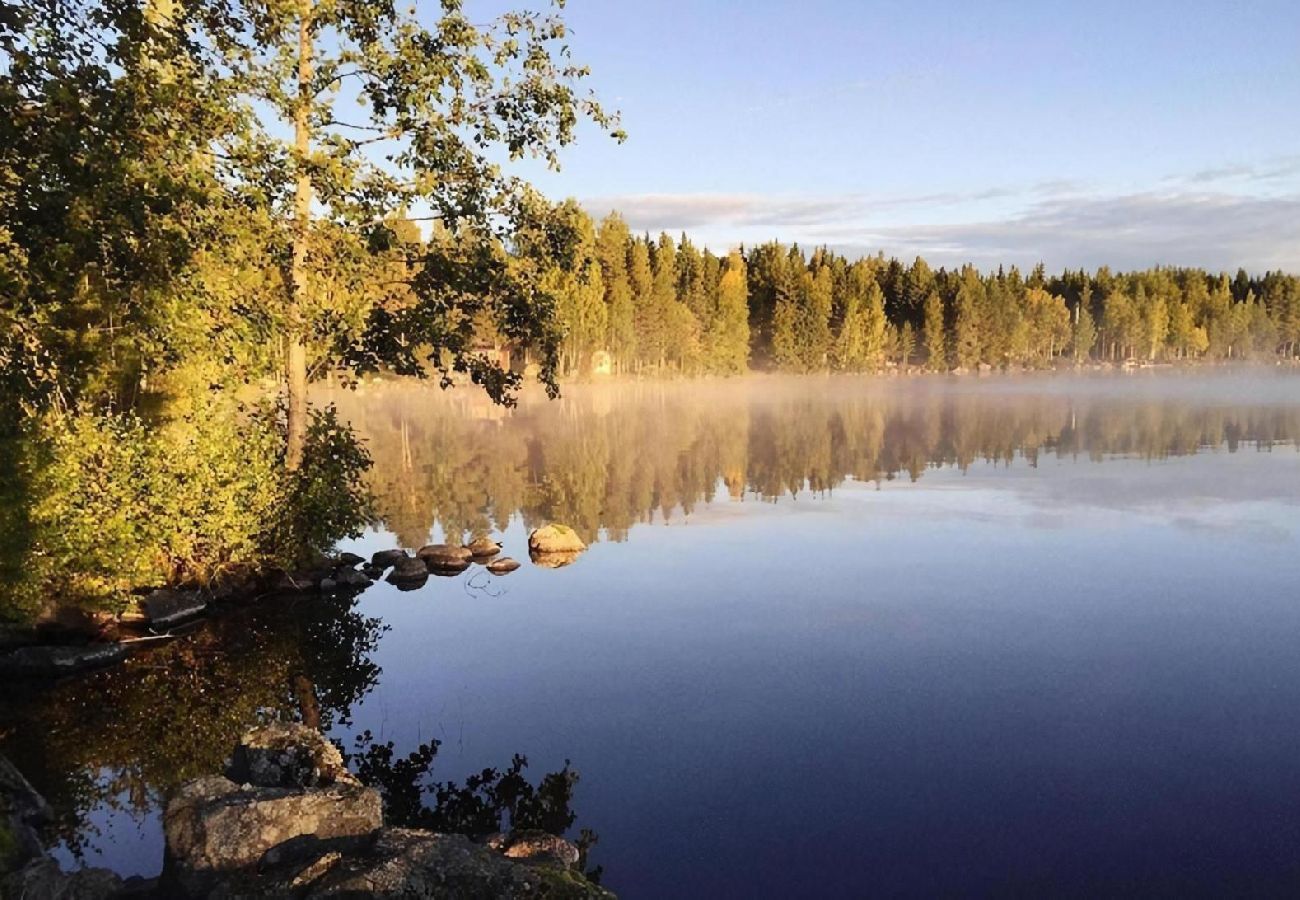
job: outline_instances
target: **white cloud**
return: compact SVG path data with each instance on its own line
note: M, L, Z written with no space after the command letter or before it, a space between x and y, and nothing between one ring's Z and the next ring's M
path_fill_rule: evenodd
M1300 193L1262 196L1188 187L1105 196L1084 195L1074 182L1046 182L1019 188L997 187L979 191L891 197L856 195L828 197L745 194L645 194L593 199L584 204L597 216L618 208L634 231L687 231L713 246L775 238L803 244L829 244L847 253L870 254L879 251L906 258L919 254L938 264L1016 264L1026 268L1041 260L1051 268L1107 265L1123 269L1159 264L1259 271L1272 268L1300 270ZM1284 178L1289 163L1277 162L1261 167L1201 172L1187 178L1187 184L1203 184L1227 178ZM991 200L1012 203L1007 214L970 214Z

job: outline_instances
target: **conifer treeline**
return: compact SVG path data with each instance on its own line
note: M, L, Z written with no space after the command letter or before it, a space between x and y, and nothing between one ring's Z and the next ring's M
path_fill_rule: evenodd
M634 236L616 212L596 226L571 204L581 236L573 266L551 280L566 338L560 368L567 373L586 371L595 352L609 351L614 371L734 374L752 367L793 372L878 370L890 365L918 366L941 371L989 366L1048 367L1062 362L1212 360L1294 357L1300 340L1300 278L1277 271L1254 277L1239 269L1235 277L1199 269L1155 268L1132 272L1068 270L1049 277L1041 264L1026 276L1014 267L983 274L970 265L957 269L932 268L920 256L910 265L880 256L852 260L821 247L810 253L773 242L732 251L725 259L697 246L686 235Z

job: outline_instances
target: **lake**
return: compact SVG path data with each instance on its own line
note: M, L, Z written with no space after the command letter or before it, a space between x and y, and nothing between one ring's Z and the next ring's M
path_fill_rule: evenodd
M356 392L322 392L368 441L381 526L342 548L362 552L494 534L524 567L500 578L478 567L407 592L381 581L354 599L276 601L219 617L186 639L134 658L125 667L42 691L4 691L0 746L61 811L62 857L148 875L161 867L160 796L182 778L215 770L241 728L293 709L292 680L309 674L331 734L350 746L363 731L403 752L438 739L435 779L459 779L524 754L534 778L570 763L580 777L571 802L579 826L595 830L604 883L625 897L874 895L1294 893L1300 873L1300 375L1222 370L1066 376L752 379L691 384L573 385L559 402L529 392L513 412L493 407L467 389L371 384ZM573 526L592 546L571 565L553 570L528 562L527 531L552 521Z

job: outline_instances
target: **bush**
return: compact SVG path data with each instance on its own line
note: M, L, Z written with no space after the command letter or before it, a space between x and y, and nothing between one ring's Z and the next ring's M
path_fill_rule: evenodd
M368 455L330 409L317 413L311 426L305 464L297 473L285 472L283 420L274 407L244 408L219 399L157 426L132 415L58 414L33 422L18 441L16 482L23 514L12 513L6 543L21 546L20 578L9 583L20 606L30 609L44 598L119 607L133 589L161 584L206 583L225 570L287 566L330 548L340 538L355 534L369 518L369 500L359 478L369 464Z

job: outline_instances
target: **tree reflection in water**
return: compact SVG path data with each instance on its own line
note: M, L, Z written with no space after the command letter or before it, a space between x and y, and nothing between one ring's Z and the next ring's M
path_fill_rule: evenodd
M304 720L327 731L349 727L351 710L377 685L382 671L371 659L386 625L357 611L354 597L268 598L255 606L232 609L173 642L137 653L122 666L48 686L17 686L0 694L0 752L9 757L51 804L56 816L46 837L81 858L98 833L91 813L108 811L140 819L158 812L170 791L189 779L220 772L238 737L251 726L271 720ZM486 769L461 785L430 780L438 743L425 744L403 758L364 731L346 757L362 779L384 793L389 823L481 835L507 827L538 828L562 835L576 820L570 805L577 775L567 766L532 785L525 777L526 758L517 755L505 770ZM584 851L595 839L585 829L579 842Z
M929 468L954 467L963 471L976 462L1009 463L1020 458L1033 467L1044 456L1098 460L1115 454L1150 459L1187 455L1207 447L1271 446L1300 438L1300 412L1293 403L1269 403L1267 389L1286 388L1285 378L1271 386L1268 377L1217 386L1226 401L1210 403L1176 376L1163 382L1159 395L1141 392L1141 381L993 380L936 379L897 383L848 379L761 379L728 383L571 386L559 402L526 398L513 412L490 406L470 392L393 384L330 395L375 458L370 480L384 524L408 547L419 547L438 524L452 540L503 530L515 514L530 528L553 521L571 525L584 540L624 540L634 524L692 511L724 491L733 499L773 500L806 491L826 493L850 479L866 482L921 478Z

